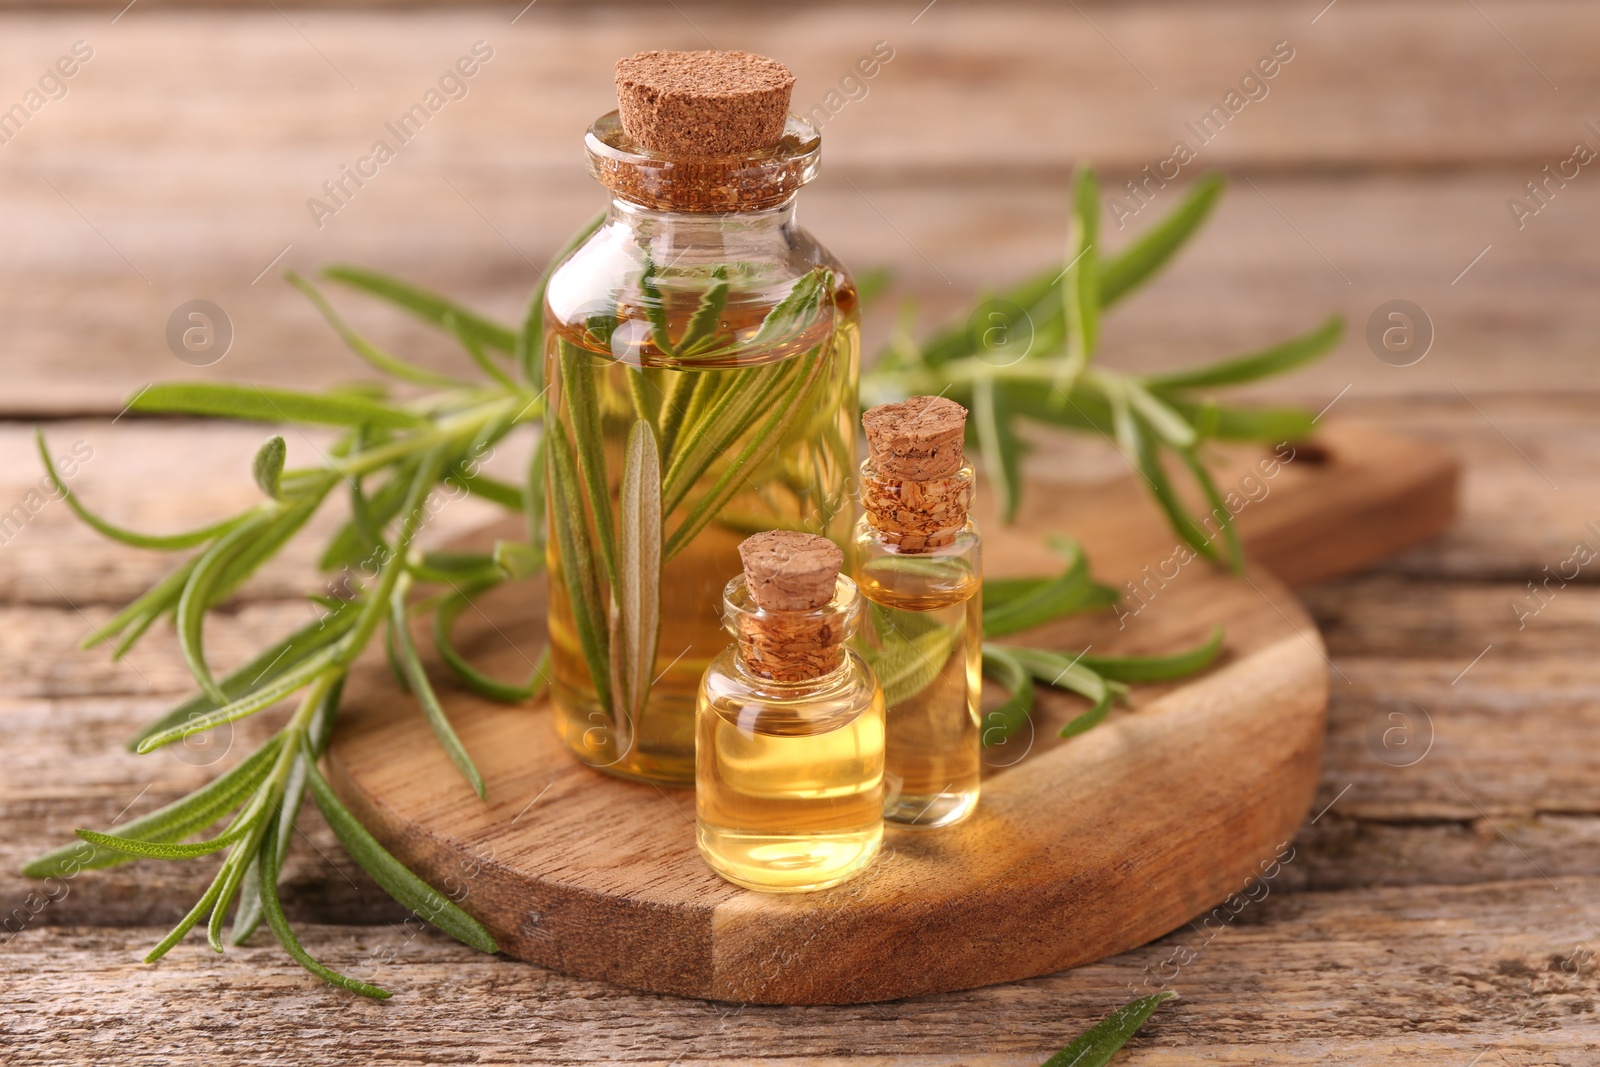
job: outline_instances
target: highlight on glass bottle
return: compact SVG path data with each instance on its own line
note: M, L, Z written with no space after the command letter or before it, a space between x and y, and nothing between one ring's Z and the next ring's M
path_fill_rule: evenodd
M618 63L619 110L596 121L585 139L592 174L613 193L609 211L551 274L545 299L546 467L553 719L558 732L583 762L619 775L678 785L694 780L694 694L709 661L725 644L717 607L726 576L738 570L738 540L751 530L803 526L843 542L852 516L848 482L856 462L854 425L859 367L859 319L856 289L842 266L794 221L795 194L816 172L820 141L815 129L786 112L793 78L780 64L748 53L642 53Z
M981 569L979 533L967 515L973 499L974 473L962 451L967 410L949 399L919 396L902 403L876 406L863 415L870 456L861 466L863 512L854 537L855 574L870 609L858 643L880 679L887 707L885 815L892 824L913 827L942 827L970 816L979 799L981 767Z
M837 884L866 869L879 849L883 832L884 703L872 670L848 644L859 623L862 601L855 582L839 573L844 557L838 546L819 535L773 530L747 539L739 547L745 571L727 584L723 599L725 623L736 642L712 660L701 683L697 710L696 779L697 840L702 856L719 876L749 889L801 893Z

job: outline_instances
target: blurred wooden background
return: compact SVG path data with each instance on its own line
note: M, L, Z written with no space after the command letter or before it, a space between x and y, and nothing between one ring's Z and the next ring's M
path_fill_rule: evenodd
M1310 598L1347 685L1336 685L1322 797L1276 890L1169 983L1180 992L1124 1056L1132 1063L1590 1063L1599 1038L1594 915L1600 883L1600 625L1591 567L1520 625L1514 607L1583 540L1600 551L1600 395L1595 386L1600 165L1568 166L1520 228L1507 203L1587 145L1600 152L1600 10L1583 3L1472 0L1048 3L949 0L838 4L566 3L339 9L273 3L193 7L144 1L0 9L0 511L23 499L38 476L30 428L43 422L59 452L81 439L94 453L73 485L111 516L172 530L248 500L257 429L115 417L151 380L202 376L314 387L361 373L280 271L348 260L409 277L513 319L551 252L604 200L583 169L582 130L612 105L611 61L641 48L742 47L779 57L797 71L796 110L809 111L881 40L895 55L824 127L824 175L802 195L803 221L852 265L889 265L930 326L1063 252L1069 172L1092 160L1111 189L1161 159L1279 41L1294 57L1125 231L1106 223L1112 247L1175 201L1179 185L1206 168L1226 170L1232 186L1210 226L1180 262L1105 323L1102 358L1128 368L1178 364L1264 345L1342 311L1348 338L1318 367L1257 392L1447 441L1468 460L1464 518L1452 535L1371 575L1314 590ZM317 827L293 854L287 902L314 952L343 967L380 955L396 1000L375 1006L316 984L264 937L220 960L192 941L154 970L135 961L203 888L208 871L148 864L82 876L0 947L0 1046L8 1063L346 1057L359 1061L1039 1063L1182 945L1182 935L1083 970L994 989L862 1008L746 1009L633 994L470 953L397 924L402 917ZM71 831L160 805L213 774L205 759L126 755L120 741L188 687L174 642L159 634L119 667L72 644L160 571L162 559L102 542L52 504L0 543L0 819L0 915L28 900L18 864ZM306 205L479 40L494 50L481 72L319 230ZM263 575L212 639L220 658L236 657L298 616L311 553L302 549ZM168 315L195 297L221 305L236 335L227 357L202 370L175 359L165 340ZM1368 349L1367 318L1392 298L1422 306L1436 334L1426 359L1395 368ZM1428 756L1403 768L1377 758L1368 727L1391 701L1411 701L1431 720ZM340 303L373 336L426 362L452 359L443 344L352 298ZM1117 472L1115 458L1048 448L1033 456L1034 474L1077 485ZM62 82L40 81L79 42L93 54ZM441 533L482 517L466 505L444 516ZM4 126L32 88L44 103ZM241 724L239 747L266 730Z

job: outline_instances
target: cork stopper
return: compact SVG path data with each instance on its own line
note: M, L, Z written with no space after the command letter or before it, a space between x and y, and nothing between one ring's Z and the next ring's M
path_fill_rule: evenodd
M741 542L739 551L751 597L764 611L809 611L825 606L833 598L837 577L844 563L841 549L826 537L794 531L777 530L759 533Z
M862 502L867 521L881 540L905 554L919 554L950 545L966 524L972 500L972 477L965 465L963 442L967 412L961 405L944 398L918 395L898 404L885 404L870 409L862 416L871 455L862 483Z
M820 677L836 669L842 661L846 619L842 614L821 611L833 601L844 555L837 545L823 537L792 531L769 531L749 537L739 546L747 590L758 611L737 615L736 634L740 656L751 672L779 681L798 682Z
M633 140L658 153L694 157L744 155L776 146L782 137L795 77L782 63L745 51L645 51L616 62L616 83L622 127Z
M888 478L919 481L948 477L960 470L964 461L963 442L967 412L961 405L943 397L915 396L902 403L879 405L868 410L862 417L873 466L877 473Z

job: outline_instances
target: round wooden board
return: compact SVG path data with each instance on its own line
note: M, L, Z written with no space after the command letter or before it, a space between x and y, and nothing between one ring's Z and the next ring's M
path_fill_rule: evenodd
M1219 624L1228 630L1224 656L1213 669L1182 684L1135 687L1132 703L1093 731L1066 742L1054 736L1058 726L1084 707L1072 697L1041 693L1033 730L990 752L980 810L964 825L937 832L890 831L881 856L863 876L835 889L798 897L755 894L721 881L700 861L694 839L692 792L616 780L576 763L555 738L544 702L516 708L481 700L432 667L453 723L487 782L487 801L475 796L382 663L364 665L351 680L327 768L339 794L393 852L489 926L506 954L573 974L671 994L753 1003L852 1003L958 989L1040 975L1105 957L1157 938L1241 891L1305 818L1317 783L1328 682L1323 643L1301 605L1278 580L1258 568L1238 578L1196 559L1149 582L1137 615L1073 618L1025 635L1027 643L1076 651L1147 653L1193 645ZM1114 583L1174 569L1176 541L1131 485L1085 497L1036 486L1017 526L985 525L990 573L1046 573L1057 565L1041 544L1044 532L1070 530L1086 544L1097 578ZM1336 538L1352 513L1365 522L1416 507L1416 485L1401 486L1388 497L1324 454L1317 462L1285 467L1246 532L1262 543L1296 543L1298 529ZM475 660L502 678L524 677L544 644L542 581L496 590L460 619L460 642ZM1394 450L1373 448L1371 457L1395 481ZM517 536L512 526L482 536Z

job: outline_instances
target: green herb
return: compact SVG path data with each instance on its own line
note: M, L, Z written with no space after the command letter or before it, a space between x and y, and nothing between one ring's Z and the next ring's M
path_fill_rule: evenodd
M1043 1063L1040 1067L1105 1067L1159 1006L1175 994L1164 992L1133 1001L1108 1015L1093 1027Z
M974 413L969 425L1005 519L1014 518L1021 500L1022 423L1034 422L1093 432L1118 447L1153 495L1176 532L1202 554L1240 568L1242 559L1231 517L1204 464L1204 447L1212 440L1288 441L1310 433L1313 418L1305 411L1224 406L1209 392L1289 371L1328 352L1343 333L1337 316L1302 335L1255 353L1196 368L1142 377L1114 371L1093 363L1104 314L1161 269L1197 231L1221 194L1222 178L1212 175L1199 180L1179 205L1126 248L1111 256L1098 247L1098 186L1092 170L1084 168L1074 180L1073 237L1066 260L979 304L985 316L947 328L920 345L904 329L898 332L862 385L871 403L899 400L920 393L938 393L959 401ZM1196 482L1207 501L1207 513L1196 517L1183 503L1166 468L1168 456ZM1023 357L999 359L1016 337L1032 338Z
M579 644L603 705L625 720L638 714L655 660L660 569L711 522L739 523L723 511L742 480L783 477L771 462L786 434L838 431L793 425L820 376L816 349L742 372L737 383L693 365L731 354L719 331L732 268L713 268L680 338L669 337L664 316L651 318L654 344L681 364L663 389L657 368L640 368L630 393L635 409L621 478L620 529L613 529L597 396L584 387L583 351L561 341L555 363L571 437L545 411L543 282L514 329L442 296L361 267L331 266L322 279L380 299L432 326L463 351L479 374L469 381L388 354L355 331L313 282L290 275L353 353L382 374L423 390L409 399L392 399L384 388L346 387L316 392L212 382L156 383L136 395L130 411L336 427L340 434L315 467L287 468L283 436L268 436L250 469L262 502L188 532L145 535L92 513L55 471L41 432L37 447L57 493L83 521L108 538L137 547L184 554L166 575L83 641L124 655L158 620L171 620L198 692L140 731L129 746L142 754L297 697L298 707L282 730L212 782L160 809L37 858L23 869L34 878L143 858L179 860L219 852L224 861L204 895L148 958L160 958L203 920L215 950L231 908L235 945L265 922L292 957L321 978L370 997L386 991L337 974L311 958L291 932L276 891L295 818L308 791L347 850L391 895L463 942L493 952L496 944L480 924L403 868L340 804L315 767L331 733L348 669L376 638L459 770L480 796L486 786L445 715L409 631L414 618L432 609L434 640L446 668L491 700L526 700L546 685L545 652L522 684L483 674L452 643L453 624L481 593L542 568L546 522L553 531ZM1339 337L1338 321L1263 351L1204 367L1145 377L1118 374L1092 362L1104 313L1163 266L1200 225L1221 190L1218 178L1203 179L1177 209L1116 256L1097 248L1095 178L1086 170L1076 180L1073 256L1000 295L998 328L1032 327L1035 343L1026 357L1003 367L986 362L985 335L957 325L918 345L905 321L862 388L872 401L941 391L971 406L984 463L1010 516L1021 502L1022 423L1030 420L1094 432L1120 444L1186 540L1237 563L1239 550L1224 510L1215 529L1187 513L1162 460L1173 455L1216 507L1203 449L1210 439L1292 439L1311 427L1304 412L1222 406L1208 391L1284 372L1324 353ZM204 642L206 617L297 535L330 498L348 500L351 515L330 536L318 561L337 594L308 597L316 617L221 678L210 667ZM1035 682L1074 691L1090 703L1067 731L1093 726L1133 681L1159 680L1205 667L1221 648L1218 634L1201 647L1161 657L1104 658L986 643L983 666L1010 694L985 720L985 743L998 743L1028 720ZM1081 550L1065 538L1052 542L1066 565L1058 576L985 583L987 636L1009 636L1067 613L1108 607L1116 593L1093 581ZM423 552L414 544L441 483L526 516L528 539L484 553ZM830 314L834 274L821 266L801 277L742 346L796 344ZM530 446L523 484L505 484L478 471L478 460L531 424L546 424ZM905 657L888 675L897 692L927 683L920 661L948 654L944 636L901 626ZM602 308L586 321L592 337L609 342L618 315ZM727 470L695 495L703 477L725 453ZM556 259L560 259L603 223L598 217ZM660 296L653 265L640 284ZM862 278L861 293L882 288L882 277Z

